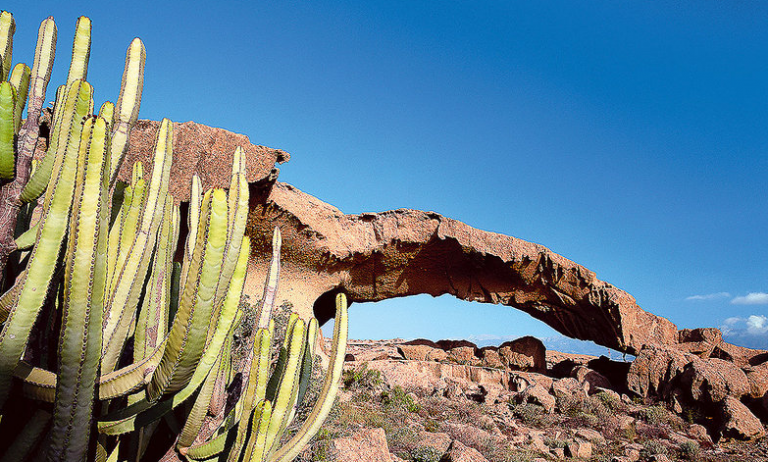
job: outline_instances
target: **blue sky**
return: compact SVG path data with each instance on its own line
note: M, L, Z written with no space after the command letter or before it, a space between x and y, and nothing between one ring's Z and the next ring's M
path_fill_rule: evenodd
M480 228L537 242L595 271L599 277L633 294L644 309L669 318L681 327L717 326L741 344L768 347L768 257L766 185L768 162L768 3L706 1L686 2L374 1L358 2L316 0L283 2L181 2L177 3L11 2L4 5L17 19L15 58L30 63L38 24L53 14L59 29L59 50L49 100L57 83L65 78L76 17L87 14L94 22L90 75L98 100L117 98L125 49L133 37L140 36L148 50L141 118L191 120L247 134L253 142L288 150L293 159L282 167L280 178L350 213L406 208L432 210ZM527 334L553 336L551 329L509 308L457 302L447 298L417 297L353 307L351 335L358 337L514 337Z

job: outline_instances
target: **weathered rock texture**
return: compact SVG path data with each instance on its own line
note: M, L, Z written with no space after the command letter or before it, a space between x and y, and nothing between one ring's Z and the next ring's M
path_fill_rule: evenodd
M232 155L237 145L243 146L247 160L249 181L254 182L247 233L252 238L253 252L247 285L251 294L260 294L270 253L271 235L275 225L281 229L283 238L283 265L278 298L291 301L302 316L315 315L322 322L330 318L334 311L332 303L335 292L344 291L353 302L364 302L424 293L435 296L447 294L467 300L506 305L520 309L541 320L567 336L587 340L624 352L638 353L645 344L677 344L678 332L671 322L642 310L631 295L597 278L593 272L539 245L509 236L479 230L436 213L404 209L347 216L336 208L289 185L276 182L275 163L285 162L290 157L283 151L252 145L246 136L187 122L174 125L174 157L171 192L177 200L188 200L191 175L198 172L205 188L228 186ZM143 160L148 165L159 122L140 121L132 133L130 148L119 177L127 180L132 162Z
M237 146L241 146L245 153L247 168L247 179L251 184L276 179L278 171L274 164L287 162L291 157L286 151L251 144L247 136L191 122L184 123L173 123L173 144L174 154L170 177L171 181L169 191L177 201L188 201L192 176L197 173L204 189L229 186L233 156ZM128 150L118 176L121 181L127 181L131 178L132 165L137 161L142 161L147 172L151 172L152 157L160 122L140 119L132 130Z
M314 314L322 321L332 316L331 294L343 290L353 302L377 301L395 297L426 293L435 296L450 294L465 300L508 305L523 310L570 337L588 340L622 351L636 353L646 344L673 344L677 342L677 330L671 322L642 310L630 295L597 278L593 272L541 246L508 236L482 231L435 213L403 209L375 214L346 215L337 209L287 184L276 183L264 203L255 205L251 212L248 231L254 242L254 252L265 256L270 251L268 237L274 226L279 226L283 236L283 274L278 296L293 302L299 312L309 314L314 307ZM266 260L255 259L250 281L255 292L266 271Z

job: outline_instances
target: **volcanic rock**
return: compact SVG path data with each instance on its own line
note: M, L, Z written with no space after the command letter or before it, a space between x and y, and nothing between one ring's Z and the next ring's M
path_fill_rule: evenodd
M556 403L555 398L543 386L536 384L536 385L527 387L525 390L518 394L516 398L519 403L530 403L537 404L543 407L547 413L551 413L554 411Z
M512 341L501 344L498 349L499 356L506 367L513 370L536 371L542 371L546 369L546 349L540 339L530 336L526 336Z
M723 342L721 330L714 328L699 328L695 329L683 329L678 332L678 339L681 344L677 347L682 350L696 355L703 358L709 358L714 350L716 348L721 346Z
M754 416L746 406L737 399L729 396L721 402L721 412L722 416L721 433L723 437L730 438L736 438L746 440L760 438L765 436L765 431L763 426L758 418Z
M720 359L712 358L704 360L695 357L686 367L680 378L686 391L690 392L691 397L696 401L702 402L717 403L723 400L727 395L738 399L750 392L750 384L744 372L734 364Z
M582 441L576 441L570 442L566 445L565 452L568 457L576 458L589 459L592 455L592 444L588 442Z
M184 123L173 123L173 162L171 167L169 191L176 201L189 201L189 193L193 175L197 174L200 178L203 189L229 187L234 152L238 146L242 147L246 162L248 182L253 183L276 178L275 164L287 162L291 155L281 150L251 144L247 136L231 132L223 129L210 127L192 122ZM150 174L152 167L152 157L160 122L148 120L138 120L132 131L126 156L119 172L118 179L126 182L130 180L133 164L137 161L143 162L145 174Z
M391 459L386 439L385 431L379 427L372 429L363 429L346 438L339 438L332 440L331 446L336 456L336 461L341 462L390 462Z
M454 440L445 455L440 460L440 462L488 462L486 458L477 450L466 446L457 440Z
M451 443L451 439L449 435L445 433L422 431L418 432L418 437L421 446L431 447L437 450L440 454L444 454L449 448Z
M277 301L289 300L304 318L315 314L322 324L334 315L333 297L344 291L352 302L376 301L399 296L426 293L436 296L448 293L461 299L506 305L523 310L567 336L587 340L621 351L637 354L645 344L670 345L678 342L677 329L671 322L642 310L631 295L597 278L593 272L539 245L509 236L482 231L432 212L401 209L387 212L346 215L334 207L289 185L277 182L275 164L288 161L287 152L251 144L247 137L223 130L189 122L174 125L174 154L171 193L177 201L188 201L192 174L199 174L204 188L228 186L232 156L237 145L244 148L252 197L247 232L252 242L252 253L245 292L258 296L262 291L271 250L271 235L276 225L281 229L283 238L283 267ZM130 176L131 166L137 160L144 161L146 172L152 171L150 162L159 122L139 121L132 132L129 147L118 177L124 181Z
M427 361L440 361L446 359L449 355L441 349L432 347L425 345L401 345L396 348L405 360Z
M584 366L578 366L571 370L571 377L577 379L581 384L586 384L588 388L587 391L590 394L596 393L599 388L604 388L608 389L612 388L609 380L601 374Z
M497 368L501 369L505 368L497 349L493 348L484 348L480 350L480 354L482 361L482 365L486 367Z
M683 371L685 367L695 356L678 350L652 346L645 347L632 363L627 376L627 386L630 391L642 397L654 395L664 398L670 396L674 386L674 382Z

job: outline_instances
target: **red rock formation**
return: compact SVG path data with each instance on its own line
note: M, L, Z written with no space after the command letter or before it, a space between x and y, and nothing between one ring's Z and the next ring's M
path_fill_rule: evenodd
M467 300L506 305L523 310L570 337L587 340L624 352L637 353L647 344L677 344L678 332L671 322L642 310L631 295L597 278L593 272L539 245L509 236L482 231L435 213L404 209L379 213L346 215L334 207L287 184L272 183L276 176L275 163L285 162L290 156L285 152L251 144L246 136L188 122L174 125L174 156L171 192L177 200L187 201L192 174L198 172L205 187L228 187L231 158L236 146L241 145L246 153L249 181L254 182L247 233L252 238L253 252L247 287L250 294L260 294L270 253L271 235L275 226L280 227L283 237L283 270L277 298L291 301L302 316L315 314L322 322L333 315L332 296L336 291L345 291L353 302L377 301L395 297L426 293L434 296L449 294ZM147 170L159 122L139 121L131 136L130 147L119 177L127 180L132 162L144 160Z
M449 294L465 300L508 305L520 309L541 320L567 336L592 341L623 352L636 353L646 344L677 344L677 330L671 322L642 310L632 296L597 278L594 273L542 246L509 236L482 231L435 213L403 209L373 214L348 215L290 185L276 183L264 203L255 205L251 212L248 233L254 240L254 251L262 255L268 255L270 242L267 238L274 226L279 226L283 236L283 273L279 296L292 301L299 311L306 314L312 307L319 320L327 319L332 314L331 297L320 298L324 294L342 290L355 302L377 301L395 297L426 293L434 296ZM266 262L256 262L251 282L258 284L266 270Z

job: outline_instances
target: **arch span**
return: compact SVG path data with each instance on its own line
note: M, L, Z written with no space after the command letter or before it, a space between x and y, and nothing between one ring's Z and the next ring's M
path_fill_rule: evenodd
M276 182L264 201L251 207L247 232L254 242L249 279L252 290L257 291L266 271L266 256L271 253L269 237L274 226L280 226L283 238L282 272L277 298L289 300L302 315L318 314L327 318L329 307L319 299L328 292L343 290L353 302L379 301L390 298L425 293L435 296L447 294L466 300L507 305L521 310L541 320L566 336L591 341L616 350L636 355L645 344L677 344L677 327L666 319L644 311L631 295L596 277L595 273L539 245L509 236L479 230L432 212L403 209L378 213L346 215L334 207L287 184Z

